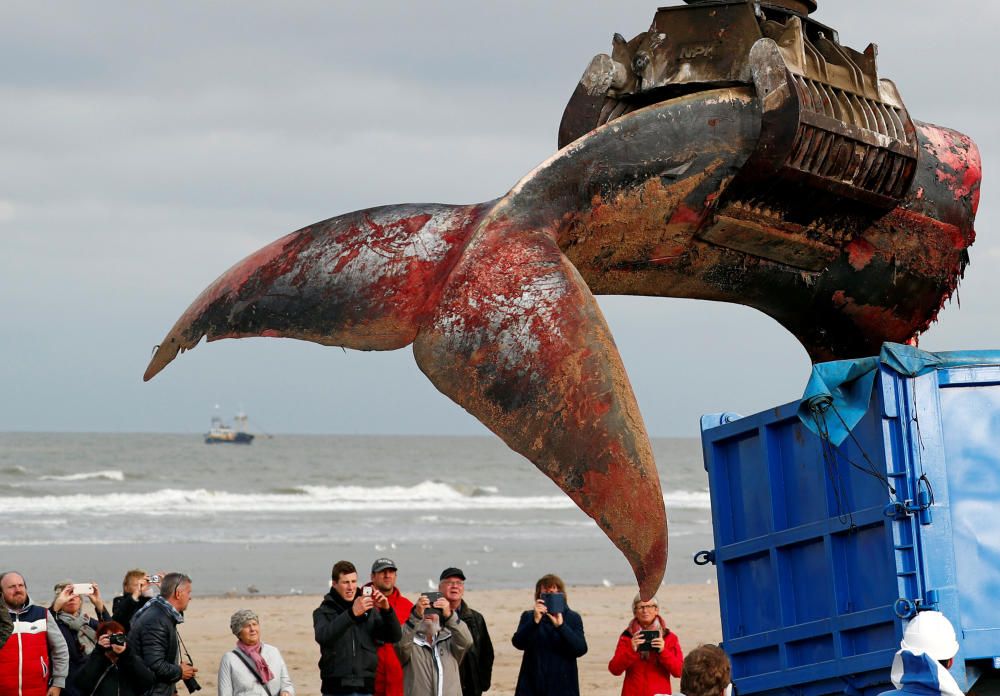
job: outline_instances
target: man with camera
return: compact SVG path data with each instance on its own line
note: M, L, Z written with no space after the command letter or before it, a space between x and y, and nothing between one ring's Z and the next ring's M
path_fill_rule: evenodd
M17 694L21 696L59 696L66 683L69 661L67 645L54 618L45 608L32 604L28 595L24 578L19 573L10 571L0 575L0 593L7 608L7 616L12 624L12 635L0 650L0 694Z
M472 644L472 636L467 626L452 609L447 599L439 592L421 594L402 630L402 638L397 647L404 674L404 690L407 696L462 696L459 666Z
M379 558L372 564L370 584L385 595L400 624L405 623L413 608L413 603L400 592L396 584L398 570L395 562L387 558ZM404 696L403 671L394 645L390 643L382 643L378 649L377 656L378 660L374 688L374 696Z
M183 660L181 654L182 643L176 626L184 621L183 613L187 608L191 599L192 580L182 573L169 573L161 580L161 594L151 599L135 613L128 639L129 643L146 666L153 672L156 681L145 696L172 696L176 691L176 683L182 680L190 693L201 688L194 677L197 672L185 648Z
M460 663L459 669L463 696L480 696L490 688L494 658L494 650L484 617L478 612L469 607L464 600L464 589L466 577L460 568L451 567L445 569L440 575L439 590L448 601L450 607L468 627L473 639L472 645Z
M373 695L377 661L377 641L384 643L397 643L401 637L400 624L386 596L375 586L367 586L359 592L356 568L351 562L342 560L334 564L331 575L331 589L313 614L314 636L321 649L319 665L321 676L321 691L324 696Z

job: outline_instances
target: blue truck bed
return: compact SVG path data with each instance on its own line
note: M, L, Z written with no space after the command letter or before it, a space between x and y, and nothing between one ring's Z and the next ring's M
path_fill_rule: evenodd
M711 494L715 549L710 555L717 567L724 647L732 658L735 684L741 694L877 694L892 688L888 672L906 621L919 609L937 608L955 625L961 647L951 672L963 689L989 694L996 679L1000 639L1000 353L994 354L996 364L941 365L915 377L901 374L882 362L877 365L867 408L841 445L826 437L827 425L844 426L837 404L814 413L796 401L746 418L720 413L702 418L702 441ZM798 415L810 413L812 430Z

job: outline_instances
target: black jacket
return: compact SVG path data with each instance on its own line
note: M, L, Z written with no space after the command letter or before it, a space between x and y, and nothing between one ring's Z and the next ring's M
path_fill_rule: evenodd
M145 693L149 696L172 696L177 682L181 679L181 669L178 663L178 639L175 619L169 612L157 603L145 609L134 621L128 636L128 644L155 677L155 684Z
M113 597L112 614L112 620L118 622L125 628L126 632L130 630L131 624L131 620L137 610L147 602L150 598L140 595L138 600L134 599L130 594Z
M73 686L73 679L86 662L88 658L75 631L65 624L50 606L49 612L58 626L67 645L69 661L66 686L62 692L64 696L81 696L81 692ZM97 630L98 620L90 619L89 624L91 628ZM110 618L106 610L99 617L99 621L105 621Z
M377 664L377 641L384 643L397 643L401 638L401 626L391 607L385 610L373 609L356 618L351 611L352 603L343 599L332 589L313 613L314 632L315 638L321 649L319 664L321 679L321 690L323 694L333 694L359 692L371 694L374 690L374 681Z
M470 608L463 600L459 608L459 617L469 628L473 638L473 645L461 661L459 669L463 696L479 696L490 688L494 658L494 650L484 617L478 612Z
M13 629L13 621L5 604L0 597L0 648L3 647L7 640L12 635Z
M513 647L524 651L514 696L580 696L577 659L588 651L580 615L568 608L563 613L564 623L558 628L544 615L538 625L534 621L534 612L529 610L522 614L518 628L512 639Z
M155 683L155 675L128 645L125 651L118 656L117 662L112 663L106 651L99 647L94 650L82 667L72 679L72 686L83 696L141 696Z

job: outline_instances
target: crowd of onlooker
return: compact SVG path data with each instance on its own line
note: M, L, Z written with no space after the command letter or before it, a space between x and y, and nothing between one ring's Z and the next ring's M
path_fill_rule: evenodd
M121 593L108 605L97 583L58 582L48 607L31 602L24 577L15 571L0 574L0 588L5 606L0 606L0 693L27 696L173 696L181 683L190 693L201 689L193 662L178 630L191 598L192 580L182 573L151 574L134 569L125 575ZM398 567L391 559L381 558L372 563L369 581L361 585L355 565L341 560L333 566L329 591L313 614L314 636L319 645L321 690L323 695L448 696L480 696L491 688L494 649L485 618L465 601L465 573L455 566L442 570L436 591L424 592L410 602L396 586ZM557 575L546 575L536 583L533 606L522 614L511 643L524 653L515 692L528 696L548 694L579 695L577 659L588 651L581 616L568 606L565 584ZM657 600L635 597L632 621L620 638L609 668L614 675L625 675L623 695L671 694L670 676L681 677L684 661L678 641L660 616ZM294 696L295 689L279 649L262 641L259 617L250 609L240 609L231 616L230 628L236 639L235 648L221 657L218 674L219 696ZM692 681L686 696L722 696L730 676L718 663L715 677Z
M200 690L196 669L177 628L191 599L192 579L181 573L153 574L136 569L125 574L122 594L114 598L110 611L97 583L59 582L48 608L31 602L24 577L16 572L0 573L0 696L174 696L180 682L190 693ZM464 601L465 573L454 566L441 571L437 591L421 593L412 603L396 587L397 565L383 557L372 563L370 581L360 586L356 566L340 560L332 568L330 589L313 615L314 636L320 650L321 693L325 696L480 696L491 688L494 649L484 617ZM624 675L622 696L656 696L672 693L671 677L679 678L683 696L733 696L728 656L717 646L701 645L684 657L678 640L660 614L657 599L636 595L632 603L633 618L621 635L608 667L613 675ZM580 696L577 660L588 651L582 617L568 606L565 584L557 575L545 575L536 582L533 607L522 613L511 642L523 655L515 689L516 696ZM250 609L239 609L229 619L236 646L221 658L218 674L218 696L295 696L294 686L278 648L262 642L259 617ZM947 686L947 671L958 648L950 622L937 612L925 612L909 623L892 673L902 693L956 693ZM922 690L924 677L935 680L937 690ZM84 599L92 605L93 616L82 611Z

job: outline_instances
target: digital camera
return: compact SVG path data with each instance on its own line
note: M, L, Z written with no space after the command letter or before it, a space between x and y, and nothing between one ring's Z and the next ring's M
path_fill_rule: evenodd
M125 633L110 633L109 636L109 641L110 645L118 645L122 646L126 645L127 637Z

